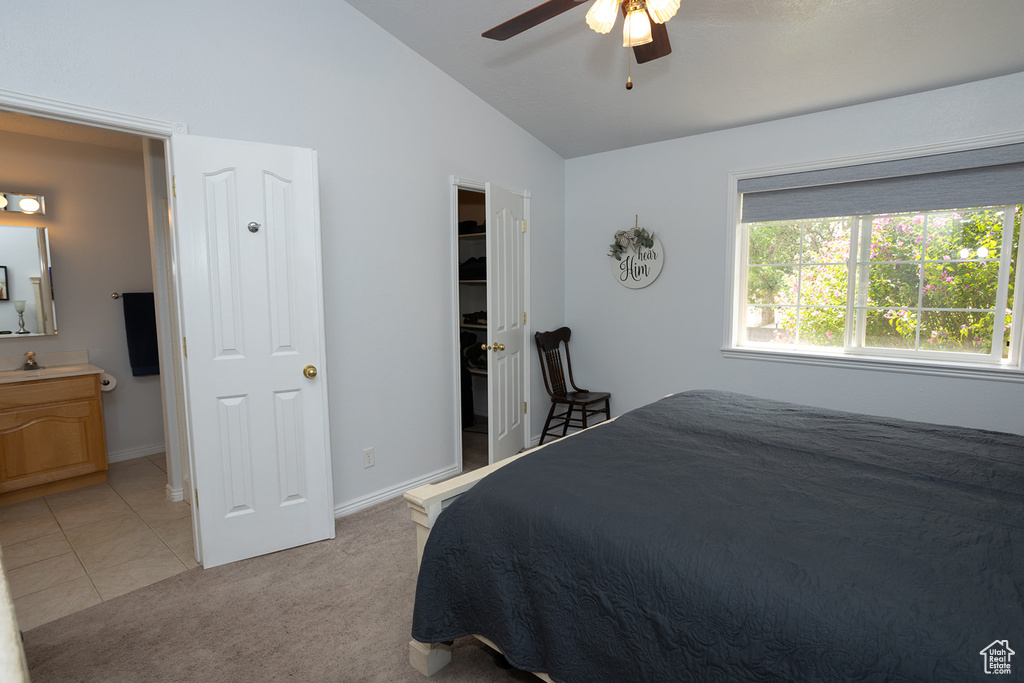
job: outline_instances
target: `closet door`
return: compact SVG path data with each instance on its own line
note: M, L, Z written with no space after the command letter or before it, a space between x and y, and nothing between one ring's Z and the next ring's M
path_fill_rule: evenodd
M505 188L488 183L486 187L487 241L487 311L489 450L491 464L509 457L523 449L525 436L525 413L524 376L526 365L525 348L524 243L525 225L523 196Z

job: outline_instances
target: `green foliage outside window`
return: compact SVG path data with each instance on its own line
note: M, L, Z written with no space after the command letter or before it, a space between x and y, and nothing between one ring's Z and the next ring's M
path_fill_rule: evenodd
M872 217L868 249L854 245L862 257L854 266L854 304L863 312L859 319L864 346L874 347L990 354L994 324L1004 325L1009 337L1015 274L1011 269L1004 316L996 311L1004 215L1003 207L878 216ZM748 332L753 340L842 348L846 331L850 277L851 236L860 236L860 220L854 217L798 221L761 223L749 225L748 260ZM1020 234L1022 206L1014 206L1012 255L1016 255Z

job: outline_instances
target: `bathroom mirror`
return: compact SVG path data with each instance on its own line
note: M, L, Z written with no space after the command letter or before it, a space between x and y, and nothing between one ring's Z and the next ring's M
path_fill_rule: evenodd
M0 226L0 304L0 340L53 335L57 333L55 318L47 228L22 226Z

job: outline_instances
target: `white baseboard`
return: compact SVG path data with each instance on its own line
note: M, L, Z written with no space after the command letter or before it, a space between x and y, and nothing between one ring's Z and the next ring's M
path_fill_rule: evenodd
M107 463L117 462L164 453L165 451L165 445L162 441L161 443L148 445L120 451L108 452L107 459Z
M414 479L392 487L335 507L335 519L350 515L379 503L401 496L406 491L422 485L434 483L453 477L461 473L457 466L451 466L420 478ZM539 435L531 438L523 449L527 450L538 445Z
M417 479L410 480L401 484L382 490L361 498L336 506L334 512L336 519L350 515L377 504L401 496L407 490L423 485L443 480L459 474L458 466L452 466Z

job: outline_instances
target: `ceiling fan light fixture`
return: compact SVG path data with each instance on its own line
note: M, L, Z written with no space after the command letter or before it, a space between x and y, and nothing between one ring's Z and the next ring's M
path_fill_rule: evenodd
M624 22L623 37L623 47L635 47L653 42L651 23L643 1L630 0Z
M586 15L586 21L589 27L598 33L605 34L609 32L613 26L617 16L619 5L621 0L597 0Z
M680 7L680 0L647 0L646 5L651 18L656 23L663 24L674 16Z

